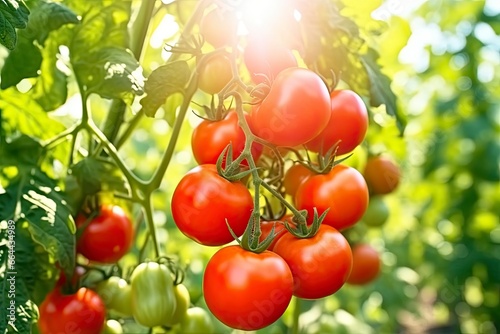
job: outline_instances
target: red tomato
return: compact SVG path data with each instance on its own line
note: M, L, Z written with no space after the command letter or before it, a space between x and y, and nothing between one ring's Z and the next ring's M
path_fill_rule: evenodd
M268 94L259 107L254 109L251 115L252 130L259 137L277 146L288 146L292 147L304 144L318 135L326 126L330 117L330 100L328 90L321 78L315 72L302 68L289 68L280 72L273 83Z
M246 137L238 122L238 117L236 111L229 111L225 118L219 121L214 121L204 120L193 130L191 144L194 157L199 164L216 164L221 152L232 142L233 155L233 159L237 158L244 149ZM252 149L252 156L256 162L262 153L262 145L253 142ZM247 165L246 159L242 165ZM249 117L245 115L247 119Z
M298 188L306 179L315 174L311 170L299 163L292 166L286 171L283 182L286 193L293 197L294 197Z
M286 234L288 233L284 223L286 220L290 224L292 224L292 216L286 216L281 219L283 220L269 221L261 221L260 227L261 229L261 234L259 238L261 242L269 235L274 227L274 231L276 236L267 249L272 251L277 241Z
M231 40L236 32L238 22L235 13L230 11L225 11L219 8L215 8L206 14L202 19L200 23L200 32L206 41L217 48L230 44Z
M316 299L328 296L339 290L344 284L349 276L352 266L352 253L349 244L343 235L338 231L332 227L327 225L321 225L316 235L310 238L299 239L289 233L284 235L276 244L273 251L282 257L288 264L292 272L294 280L294 295L300 298L311 299Z
M100 333L104 326L106 315L106 310L104 304L98 294L82 286L75 294L65 295L57 288L48 294L42 303L39 308L39 315L38 326L41 334L68 333L91 334Z
M134 229L131 221L123 209L118 206L112 205L102 205L98 216L93 219L84 229L77 243L77 251L83 255L89 260L102 263L114 263L127 253L133 242L134 236ZM76 221L77 227L81 227L85 223L86 217L79 215Z
M381 266L380 256L376 250L371 246L367 244L359 244L354 246L352 250L353 256L353 267L350 275L347 281L349 284L358 285L364 285L369 283L376 279L380 272Z
M330 209L322 223L324 223L340 230L350 227L360 220L367 208L369 199L368 187L362 175L354 168L343 165L337 165L327 174L320 174L309 177L306 181L301 184L297 190L295 198L296 207L300 210L304 209L308 211L308 220L312 223L313 213L313 208L316 207L320 216L326 209Z
M253 199L248 189L240 182L231 182L225 179L217 173L216 165L206 164L194 168L183 177L177 186L173 194L171 204L173 218L180 231L188 237L201 244L209 246L219 246L230 242L234 240L226 224L226 219L235 234L240 237L245 230L253 209Z
M259 35L250 37L247 45L244 50L244 61L246 66L250 73L252 80L256 83L264 82L266 77L271 81L284 69L292 67L297 67L297 61L291 50L287 48L277 41L272 40Z
M363 174L370 189L373 194L379 194L381 195L393 192L399 184L401 176L399 168L392 160L382 156L376 156L368 159L365 169Z
M292 296L293 284L292 274L286 262L278 255L269 251L265 251L259 254L247 251L239 246L230 246L221 249L215 253L206 266L203 281L203 290L207 306L216 318L231 328L243 330L257 330L270 325L280 318L288 306Z
M350 90L336 90L331 93L331 117L325 129L315 138L306 144L307 149L316 152L325 153L339 141L337 155L349 153L355 149L364 139L368 126L368 115L366 107L362 99L354 92Z
M198 87L205 92L209 94L217 94L229 83L232 78L232 72L231 65L229 59L224 55L221 54L210 57L204 65L200 71L198 81Z

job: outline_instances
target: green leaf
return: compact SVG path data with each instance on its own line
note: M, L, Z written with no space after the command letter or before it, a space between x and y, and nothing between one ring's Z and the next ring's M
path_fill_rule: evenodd
M75 64L75 69L78 73L83 83L86 85L89 92L96 93L105 98L123 98L132 93L138 95L143 95L144 79L140 65L131 52L122 48L116 47L107 47L87 56L86 60L82 60Z
M11 51L9 55L5 60L5 63L1 71L1 83L0 88L5 89L18 84L22 79L34 77L38 76L38 71L42 62L42 56L39 46L34 45L33 41L25 36L20 34L16 48Z
M33 138L23 134L15 138L3 147L0 147L0 158L1 156L0 166L35 166L38 164L39 160L43 153L43 148L39 142Z
M6 192L0 195L0 211L4 220L12 220L16 222L16 226L26 226L32 239L43 247L65 270L69 275L72 271L75 263L75 235L76 228L70 213L70 209L62 195L58 190L57 183L37 168L20 168L18 177L5 188Z
M145 92L148 94L140 102L146 115L153 118L159 107L164 104L167 98L174 93L183 92L185 87L189 80L190 76L190 72L188 64L184 61L176 61L159 67L154 70L148 78L145 85Z
M15 48L17 41L17 37L16 28L23 29L27 27L28 17L30 12L24 3L25 2L13 0L0 0L0 43L7 47L10 51Z
M401 134L403 133L407 122L405 117L397 107L396 95L394 93L391 88L391 81L386 75L381 72L380 67L377 63L378 53L374 50L370 48L366 55L361 56L361 61L367 73L370 85L370 102L372 106L377 107L383 104L386 106L386 110L388 114L393 116L396 118L396 122Z
M1 88L6 89L15 85L25 78L37 77L42 63L42 52L44 58L49 57L48 63L52 60L55 64L55 58L58 51L58 46L49 45L50 55L43 47L45 41L51 31L58 29L65 24L78 23L79 21L76 15L65 6L55 3L39 2L41 3L33 8L27 28L19 33L18 45L11 52L5 61L1 74ZM42 70L42 74L48 70L46 65Z
M72 170L72 174L76 179L85 195L92 195L102 190L113 190L121 192L126 192L127 190L124 179L121 175L118 168L113 164L111 162L93 157L87 157L79 162L71 168Z
M43 140L49 139L66 129L61 123L51 118L41 107L37 102L33 100L29 94L23 94L12 87L7 90L0 90L0 109L3 109L2 114L3 119L2 124L4 130L7 134L20 133L26 134L37 138Z
M67 82L67 78L65 74L58 69L57 65L59 50L58 32L51 32L49 36L45 41L45 45L42 51L42 57L43 59L40 68L40 73L34 86L32 91L33 97L45 111L51 111L56 109L65 103L68 95Z

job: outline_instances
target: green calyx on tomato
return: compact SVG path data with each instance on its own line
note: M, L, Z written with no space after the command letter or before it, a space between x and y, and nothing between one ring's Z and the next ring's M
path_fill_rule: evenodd
M243 330L257 330L270 325L280 318L289 305L293 290L293 278L290 269L285 261L278 255L269 251L258 253L250 252L238 246L227 246L217 251L209 261L205 269L203 280L203 291L208 308L216 318L231 328Z
M294 280L294 295L301 298L310 299L316 299L328 296L339 290L344 284L348 278L352 267L352 253L349 244L343 235L333 227L326 225L321 225L314 236L307 238L298 238L291 234L286 234L280 238L272 250L284 259L290 268L292 272Z
M176 299L174 289L172 274L166 265L155 262L145 262L138 265L132 273L131 278L132 306L132 312L136 322L146 327L152 327L166 325L172 323L176 307Z
M176 225L183 234L202 245L211 246L220 246L235 240L227 225L228 224L235 235L239 237L244 233L253 210L253 199L249 191L244 184L238 181L232 182L224 178L218 174L216 166L212 164L205 164L194 168L185 175L178 184L173 194L171 204L173 218Z

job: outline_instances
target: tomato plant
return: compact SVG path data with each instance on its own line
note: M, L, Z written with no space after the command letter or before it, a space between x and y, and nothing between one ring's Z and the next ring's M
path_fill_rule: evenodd
M273 249L273 251L282 257L289 266L292 272L294 280L294 295L301 298L310 299L316 299L328 296L339 290L344 284L348 278L351 271L353 260L353 256L349 244L343 235L331 226L325 225L321 225L318 231L314 236L307 238L298 238L289 233L280 238Z
M258 254L245 250L238 246L228 246L221 249L211 257L205 269L203 280L203 291L208 308L221 322L233 328L244 330L257 330L265 327L275 322L284 312L288 306L292 296L293 284L292 274L285 261L274 253L267 251Z
M152 327L170 324L174 321L173 317L177 306L173 283L173 279L169 270L166 265L153 262L145 262L138 265L134 270L131 276L131 297L132 313L136 321L140 324L146 327Z
M132 298L131 287L127 281L117 276L112 276L105 280L98 283L95 290L99 295L103 301L105 305L108 310L112 310L117 312L124 316L132 316Z
M287 232L285 225L286 222L293 225L292 217L288 216L284 216L281 220L272 221L274 220L269 221L263 220L260 224L261 234L259 238L260 241L264 241L274 228L274 234L276 235L274 239L270 244L268 248L269 250L273 250L274 246L279 239L284 236Z
M164 324L170 327L179 323L187 316L190 303L190 295L188 290L186 286L182 283L174 286L175 305L175 310L170 322L168 321Z
M342 230L352 226L360 220L367 208L369 199L368 190L366 183L363 177L356 169L341 164L336 166L328 173L311 176L302 183L297 190L295 197L295 203L298 209L304 209L308 211L310 221L312 220L314 207L321 213L329 209L323 223Z
M393 192L399 184L401 176L399 168L393 161L386 157L382 156L368 158L363 174L370 189L375 194L387 194Z
M236 111L232 110L225 115L224 119L216 121L204 120L193 130L191 141L191 145L194 157L198 164L216 164L217 160L226 147L231 143L233 152L233 159L237 158L244 148L246 137L238 122L238 117ZM262 146L255 142L252 146L252 156L256 162L262 153ZM243 161L243 164L247 165L247 161Z
M204 15L200 23L200 32L205 40L216 48L228 45L235 34L235 32L237 25L237 19L234 12L217 7L218 8L213 9Z
M87 225L85 216L81 215L77 218L77 226L84 228L78 240L77 247L77 251L90 260L102 263L113 263L119 260L129 249L133 242L134 232L133 225L125 211L118 206L112 205L102 205L100 209L98 216L94 218Z
M210 334L214 333L214 327L211 319L207 311L200 307L192 307L187 310L186 315L182 320L180 328L180 332L184 334L194 334L203 333Z
M327 87L318 75L312 71L302 68L288 68L278 74L272 84L269 92L260 105L254 109L251 115L252 130L258 136L275 145L292 147L304 144L318 135L324 129L330 118L330 101Z
M240 182L231 182L219 175L215 166L208 164L196 167L186 174L177 186L172 196L172 213L175 223L182 233L201 244L211 246L223 245L230 242L234 239L229 230L227 224L238 237L243 234L253 209L253 200L247 188Z
M367 244L358 244L353 247L352 252L352 270L347 280L348 284L358 285L362 285L367 284L375 280L379 274L381 269L381 262L379 253L371 246Z
M331 116L327 125L323 131L316 137L305 145L310 151L325 153L338 143L336 154L341 155L349 153L362 143L368 128L368 115L366 107L360 96L351 90L334 90L331 94Z
M220 55L215 55L209 58L201 69L199 76L198 87L203 91L209 94L217 94L229 83L232 78L232 71L230 62L228 57L222 54L218 54Z
M38 326L41 333L45 334L73 332L78 332L84 334L92 334L99 333L103 328L105 323L106 311L104 304L98 294L91 290L83 287L77 290L76 293L65 295L58 287L48 294L40 305Z

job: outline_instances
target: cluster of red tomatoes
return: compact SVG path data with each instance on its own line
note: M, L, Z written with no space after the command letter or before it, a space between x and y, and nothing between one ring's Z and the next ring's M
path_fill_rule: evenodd
M223 111L217 119L205 119L192 132L192 152L199 165L187 173L176 186L171 202L172 217L181 233L205 246L223 246L212 256L204 272L203 291L208 308L218 319L229 327L245 330L256 330L272 324L284 313L293 296L308 299L323 298L336 292L346 283L365 284L375 279L380 270L380 259L377 251L367 244L359 244L352 248L342 232L359 222L368 210L370 197L394 191L399 181L399 171L396 165L382 157L371 157L363 174L356 169L334 161L337 156L346 156L364 141L370 118L363 100L354 91L347 89L329 89L322 78L312 70L298 66L293 52L279 43L271 43L263 36L249 35L244 49L243 60L253 82L259 85L266 83L265 93L252 106L251 113L240 113L233 109ZM260 179L281 195L280 201L289 200L297 212L305 212L306 220L302 222L285 210L276 219L260 219L256 228L248 229L249 224L255 227L254 212L262 212L247 185L256 184L245 179L235 180L220 171L246 150L249 154L240 166L243 170L256 165L259 171L252 173L250 180ZM209 94L220 94L234 78L228 54L216 54L201 68L199 88ZM231 39L220 27L235 24L227 13L214 9L203 18L200 30L206 41L218 49L230 43ZM224 246L243 235L243 239L258 239L268 247L255 251L246 244L255 244L255 240L239 245ZM318 162L298 159L304 152L319 157ZM322 215L320 224L313 230L318 215ZM255 138L248 150L248 136ZM249 132L243 130L246 122ZM228 156L227 147L233 155Z

